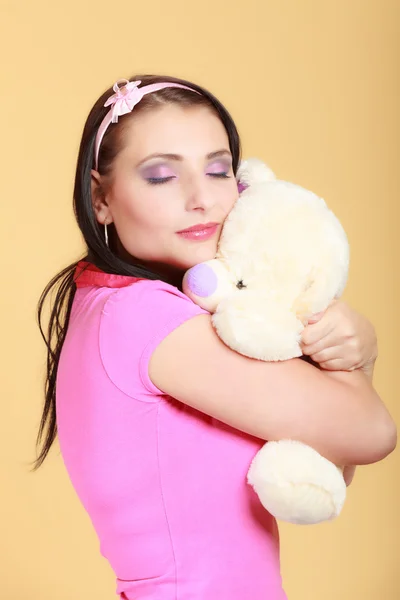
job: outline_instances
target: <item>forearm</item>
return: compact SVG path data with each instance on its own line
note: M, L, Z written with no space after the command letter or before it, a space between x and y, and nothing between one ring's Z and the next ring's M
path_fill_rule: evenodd
M367 370L360 368L353 371L323 371L326 375L336 381L341 382L353 390L355 401L361 411L358 409L358 419L361 419L354 428L354 436L358 436L363 429L362 423L365 417L365 423L371 422L371 417L374 423L372 435L366 437L362 436L364 442L360 439L360 443L367 443L371 449L372 454L376 451L376 459L365 462L360 458L345 464L352 468L351 465L358 465L367 464L381 460L396 447L397 437L397 433L395 424L390 414L385 405L372 385L373 367L372 363ZM352 479L351 469L346 474Z
M347 487L350 486L353 481L356 469L356 465L346 465L343 470L343 476ZM376 359L375 359L361 369L372 385L374 370Z
M355 474L356 469L356 465L346 465L343 470L343 475L346 486L348 487L352 484ZM375 361L370 365L366 366L366 368L362 369L366 377L370 382L372 384L374 368Z
M362 338L363 342L361 355L364 359L356 361L356 357L354 354L354 344L349 345L348 341L342 344L340 352L335 359L331 353L330 358L335 360L326 361L327 355L321 354L321 343L319 347L313 347L307 349L315 352L319 349L322 362L322 366L309 356L303 356L304 360L314 366L322 370L327 374L331 373L331 377L344 383L349 383L356 393L367 410L371 403L371 392L372 394L372 405L377 400L379 404L383 405L372 386L375 363L378 354L376 336L371 334L367 336L359 334L356 339ZM346 465L343 472L346 485L350 485L353 479L356 467L352 465ZM395 434L390 433L391 429L395 431L395 426L390 427L390 416L389 423L387 437L395 437ZM336 340L331 340L327 347L334 346L341 346ZM371 447L376 443L375 434L370 439ZM365 332L365 326L361 329L361 333ZM380 419L378 411L377 419ZM324 337L325 343L328 342ZM355 431L353 435L357 435Z
M253 360L233 351L218 338L209 316L203 315L189 320L167 336L152 354L148 372L154 385L168 395L239 430L264 440L295 439L308 445L337 465L368 464L380 460L392 451L394 442L393 423L365 374L356 372L330 372L317 369L303 361L296 359L274 362Z

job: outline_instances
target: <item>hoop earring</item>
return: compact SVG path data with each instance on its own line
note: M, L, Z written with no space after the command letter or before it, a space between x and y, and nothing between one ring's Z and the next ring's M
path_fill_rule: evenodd
M105 221L104 225L105 241L105 242L107 246L108 247L109 247L108 232L107 228L107 224Z

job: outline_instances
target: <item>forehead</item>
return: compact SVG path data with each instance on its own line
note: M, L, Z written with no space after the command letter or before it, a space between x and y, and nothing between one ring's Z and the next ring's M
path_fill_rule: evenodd
M124 151L139 159L143 156L157 152L162 153L172 153L190 156L203 155L225 147L229 151L229 139L223 124L216 114L209 107L201 106L182 107L176 104L169 104L140 113L136 116L132 115L124 131Z

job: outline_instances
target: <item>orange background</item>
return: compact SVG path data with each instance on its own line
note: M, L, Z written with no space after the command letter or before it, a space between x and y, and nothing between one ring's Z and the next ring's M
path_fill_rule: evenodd
M117 79L139 72L160 72L185 77L208 87L224 102L236 120L243 139L245 156L257 156L268 162L279 177L294 181L322 195L341 219L349 235L352 251L350 280L345 299L375 323L380 343L380 357L376 372L376 386L398 421L399 384L397 358L399 290L399 264L400 46L400 2L388 0L248 0L244 3L203 0L197 3L180 0L142 2L77 0L65 2L2 0L0 21L2 121L1 125L2 205L3 323L1 473L2 483L0 560L1 564L0 597L6 600L107 600L115 597L114 575L101 554L89 518L81 507L70 484L56 444L43 468L33 475L27 468L34 457L34 443L42 407L45 352L35 321L35 308L40 292L51 277L83 252L82 239L73 218L71 196L77 150L86 114L97 96ZM289 600L398 600L400 596L399 452L378 465L359 468L342 516L334 523L308 528L281 525L283 577Z

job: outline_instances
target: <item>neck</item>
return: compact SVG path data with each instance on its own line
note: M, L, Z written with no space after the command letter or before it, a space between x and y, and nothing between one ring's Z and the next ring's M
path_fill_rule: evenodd
M131 255L125 250L118 240L118 255L126 261L133 265L139 265L148 269L157 275L165 281L181 290L182 290L182 281L185 271L176 267L162 263L147 261L142 261Z

